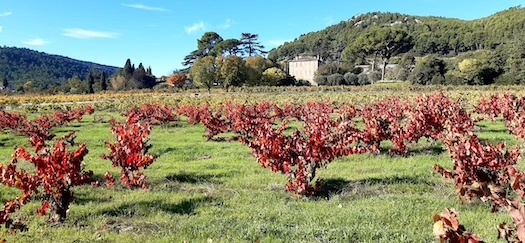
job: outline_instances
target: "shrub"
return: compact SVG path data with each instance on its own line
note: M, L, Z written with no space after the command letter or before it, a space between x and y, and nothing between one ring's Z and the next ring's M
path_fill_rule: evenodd
M386 79L391 80L395 80L404 81L408 80L409 74L410 76L410 72L407 68L400 66L399 66L386 73Z
M358 85L367 85L371 84L371 82L368 74L364 73L362 73L358 75Z
M354 73L350 72L344 74L344 78L347 85L358 85L358 75Z
M327 81L328 85L335 86L341 85L345 85L346 83L343 75L336 73L337 74L333 74L327 77Z
M418 62L413 73L409 78L412 84L426 85L433 84L438 84L438 82L444 82L444 75L446 72L446 65L444 61L434 56L429 56Z
M372 82L370 83L374 83L380 80L381 80L381 72L379 71L373 71L368 74L369 76L369 80Z
M327 82L327 76L322 75L320 76L315 76L314 78L314 82L321 86L324 85L328 85Z

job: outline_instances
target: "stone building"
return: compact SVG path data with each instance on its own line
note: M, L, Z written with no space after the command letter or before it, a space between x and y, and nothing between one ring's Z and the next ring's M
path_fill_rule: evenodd
M321 64L321 60L317 57L306 57L300 56L289 62L288 70L290 75L295 77L296 80L305 80L309 81L313 85L318 85L314 81L314 75L317 70Z

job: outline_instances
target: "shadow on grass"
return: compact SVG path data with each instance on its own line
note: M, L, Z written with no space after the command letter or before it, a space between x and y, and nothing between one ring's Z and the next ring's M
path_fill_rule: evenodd
M219 137L214 137L210 140L212 141L217 142L238 142L240 137L241 136L223 136Z
M325 179L322 183L319 193L316 197L329 199L337 195L358 194L364 196L379 195L385 193L381 191L384 191L388 185L410 184L413 185L430 185L430 183L423 179L415 177L403 177L393 176L395 177L370 178L352 181L340 178L335 178Z
M73 203L73 204L78 205L85 205L91 203L96 203L94 204L102 203L106 203L111 201L111 199L110 197L106 198L105 197L101 197L97 194L92 194L94 193L87 194L75 193L75 199ZM99 188L97 189L93 189L96 190L109 190L105 188Z
M440 155L445 152L448 151L442 146L436 145L434 146L426 146L418 148L412 148L409 150L410 154L419 155L423 154L436 155Z
M504 127L505 128L482 128L479 132L483 133L484 132L493 133L497 133L512 134L510 130Z
M151 153L156 157L157 157L157 158L169 153L174 152L177 150L176 148L172 147L169 147L162 149L159 151L155 151Z
M422 155L440 155L444 152L446 152L446 150L443 146L439 144L435 144L433 145L431 144L427 145L420 143L416 143L414 144L407 144L408 152L409 150L408 155L404 156L405 155L400 155L390 152L396 150L396 147L389 145L381 145L378 155L382 155L394 157L408 157Z
M115 217L132 217L138 215L146 216L156 212L160 211L164 213L176 215L195 215L195 209L205 204L213 204L213 197L203 196L205 197L199 197L187 199L177 203L170 203L163 200L159 200L126 202L114 207L98 210L95 214L99 215Z
M513 147L513 145L512 144L517 142L518 140L516 136L515 138L517 139L496 138L489 138L491 139L485 138L481 138L479 139L482 145L485 146L489 144L494 145L494 146L500 143L505 143L508 148Z
M196 184L201 183L215 183L220 184L220 182L216 179L223 177L228 177L229 175L224 173L222 174L204 174L188 173L182 172L176 174L168 175L166 178L167 180L172 181L184 183Z

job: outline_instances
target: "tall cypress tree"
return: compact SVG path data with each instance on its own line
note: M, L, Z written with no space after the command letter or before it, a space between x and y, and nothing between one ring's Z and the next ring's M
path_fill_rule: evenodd
M127 59L127 60L124 67L124 71L125 75L132 75L134 70L134 68L131 63L130 59Z
M9 84L8 83L7 77L5 75L2 80L2 85L4 89L7 89Z
M92 94L94 93L94 89L93 88L95 80L95 79L92 72L90 72L88 76L86 81L87 83L87 93Z
M103 91L107 90L107 82L106 73L107 72L103 71L100 76L100 78L101 90Z

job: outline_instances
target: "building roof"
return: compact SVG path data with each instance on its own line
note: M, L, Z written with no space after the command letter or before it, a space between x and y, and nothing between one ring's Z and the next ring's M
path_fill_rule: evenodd
M297 62L314 61L321 61L316 57L307 57L299 56L289 62Z

